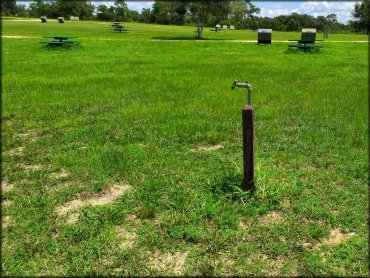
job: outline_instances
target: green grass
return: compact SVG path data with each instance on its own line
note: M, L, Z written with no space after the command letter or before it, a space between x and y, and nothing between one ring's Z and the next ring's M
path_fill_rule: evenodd
M2 145L3 203L2 264L3 274L10 275L160 275L181 273L187 275L314 275L367 276L368 270L368 96L368 43L326 43L319 53L304 53L288 49L287 43L275 43L270 46L234 42L158 41L152 38L191 38L194 28L130 23L128 34L113 33L108 26L94 22L52 23L3 21L3 35L42 36L56 34L79 36L83 46L69 50L48 50L39 45L39 39L2 39ZM240 81L249 80L252 85L256 124L256 194L251 197L239 189L242 177L241 109L247 98L242 90L230 91L234 79ZM77 223L69 224L55 209L75 199L88 200L121 181L130 184L131 189L111 204L82 207ZM207 39L255 39L255 33L244 31L206 32ZM300 34L276 32L274 39L295 39ZM344 40L366 40L362 35L332 35ZM119 228L135 235L130 244L120 247L130 236L119 236ZM196 148L221 144L221 149L206 152ZM336 243L335 231L340 232Z

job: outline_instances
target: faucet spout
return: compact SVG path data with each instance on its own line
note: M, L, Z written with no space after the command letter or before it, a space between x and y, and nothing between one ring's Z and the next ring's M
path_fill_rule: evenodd
M240 83L235 80L231 87L232 91L233 89L234 91L235 87L244 88L248 89L247 90L248 99L247 100L248 105L252 105L251 95L252 93L252 87L247 80L245 83Z

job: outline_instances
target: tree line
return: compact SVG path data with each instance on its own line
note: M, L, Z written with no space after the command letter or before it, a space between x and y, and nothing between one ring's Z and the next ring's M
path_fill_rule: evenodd
M46 16L50 18L77 16L82 20L119 21L130 21L161 24L176 25L197 25L197 38L202 38L203 28L213 26L220 24L234 25L236 29L246 29L269 28L279 31L298 31L302 28L308 27L313 28L323 32L364 31L369 32L369 0L363 0L362 3L356 3L352 12L353 19L346 24L339 23L335 14L314 17L306 14L293 13L290 15L283 15L272 18L266 17L259 17L260 9L248 0L225 1L221 0L195 1L186 0L170 1L155 1L151 8L143 8L141 13L129 9L124 0L116 0L113 6L107 6L103 4L96 6L92 5L92 1L82 0L73 1L67 0L57 0L51 1L35 0L30 4L28 8L22 4L17 4L15 0L3 0L1 3L1 10L2 16L11 16L34 17Z

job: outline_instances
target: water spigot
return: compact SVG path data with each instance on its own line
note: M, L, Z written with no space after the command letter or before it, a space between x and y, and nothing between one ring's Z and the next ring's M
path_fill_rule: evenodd
M252 103L251 99L252 87L247 80L245 83L238 83L235 79L231 87L232 91L233 90L236 88L234 87L245 88L247 89L247 94L248 98L247 101L248 105L251 105Z

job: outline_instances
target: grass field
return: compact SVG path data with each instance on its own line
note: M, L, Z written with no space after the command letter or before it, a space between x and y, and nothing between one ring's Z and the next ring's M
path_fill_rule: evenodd
M4 275L137 275L296 275L368 276L368 43L319 43L324 46L319 53L306 53L288 50L287 43L278 42L268 46L221 40L253 40L257 33L250 31L223 31L217 34L206 30L205 35L210 41L193 41L194 27L165 26L128 23L129 33L121 34L111 31L107 22L67 22L63 24L3 20L2 36L28 36L32 38L2 38L2 269ZM256 193L251 198L239 188L242 177L241 109L247 99L244 90L230 91L234 79L252 83L256 123ZM78 35L83 46L68 50L48 50L39 45L40 35ZM332 34L328 40L367 40L367 36L352 34ZM273 32L273 40L299 39L298 33Z

